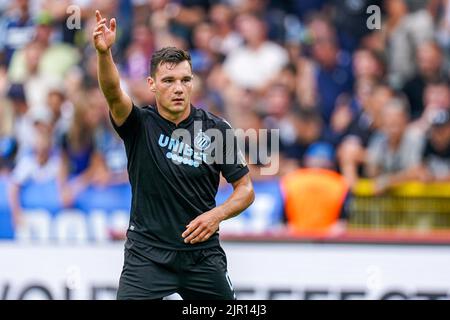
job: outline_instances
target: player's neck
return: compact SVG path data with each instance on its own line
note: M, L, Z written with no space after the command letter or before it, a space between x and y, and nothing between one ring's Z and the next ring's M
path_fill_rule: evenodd
M191 106L189 103L188 106L181 112L175 113L171 112L157 104L156 105L157 111L161 117L177 125L189 117L191 110Z

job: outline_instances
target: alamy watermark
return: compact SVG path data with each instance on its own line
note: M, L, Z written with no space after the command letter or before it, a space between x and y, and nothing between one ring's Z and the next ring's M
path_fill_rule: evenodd
M366 19L366 25L369 30L380 30L381 28L381 10L379 6L377 5L371 5L367 7L366 12L366 13L371 15Z
M69 5L66 10L66 13L69 15L66 20L66 27L70 30L77 29L81 29L81 8L77 5ZM366 21L366 27L370 30L376 30L374 29L381 30L381 8L377 5L371 5L366 8L366 13L370 15Z
M66 10L66 13L69 15L66 20L66 27L70 30L81 29L81 8L77 5L69 5ZM366 8L366 13L370 15L366 21L366 27L370 30L381 30L381 8L377 5L371 5Z
M67 7L66 12L69 15L66 20L66 27L70 30L72 30L77 29L77 30L81 29L81 9L79 6L75 5L71 5Z

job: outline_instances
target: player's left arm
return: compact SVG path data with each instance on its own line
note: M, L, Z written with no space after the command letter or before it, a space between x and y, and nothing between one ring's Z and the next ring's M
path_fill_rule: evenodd
M214 208L200 215L190 222L182 235L184 242L193 244L198 242L202 242L208 239L218 230L220 222L238 215L252 204L255 198L255 196L252 183L248 173L236 181L232 182L233 192L229 198L221 205Z

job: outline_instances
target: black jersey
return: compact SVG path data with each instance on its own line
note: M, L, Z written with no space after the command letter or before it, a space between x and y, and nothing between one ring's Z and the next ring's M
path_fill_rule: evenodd
M208 129L216 129L229 133L231 128L226 121L206 111L192 107L188 117L177 125L162 117L154 106L140 108L133 105L131 113L123 124L118 127L112 122L115 129L124 141L128 160L128 171L132 192L131 214L127 237L163 248L179 250L197 249L217 246L219 242L218 231L206 241L194 244L185 244L181 235L185 231L187 224L199 215L215 207L215 198L218 188L221 172L228 182L234 182L249 172L247 166L239 158L235 143L231 146L224 138L222 149L224 153L230 153L230 147L235 155L232 162L212 162L205 158L212 141L205 133ZM184 129L191 134L191 141L183 141L182 137L178 138L173 132L177 129ZM198 128L200 123L201 129L194 133L194 128Z

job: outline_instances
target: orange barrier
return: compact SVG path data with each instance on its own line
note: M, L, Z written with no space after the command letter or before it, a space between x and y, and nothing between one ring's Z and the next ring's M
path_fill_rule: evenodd
M340 214L343 203L348 190L348 186L343 177L339 174L331 170L310 168L299 169L281 179L281 185L285 198L285 206L286 216L290 227L294 230L300 232L319 232L326 231L335 224Z

